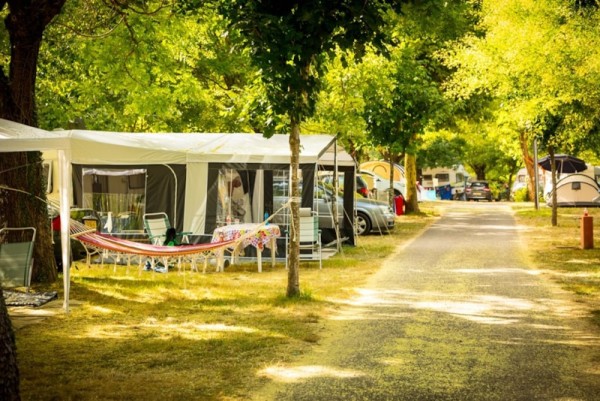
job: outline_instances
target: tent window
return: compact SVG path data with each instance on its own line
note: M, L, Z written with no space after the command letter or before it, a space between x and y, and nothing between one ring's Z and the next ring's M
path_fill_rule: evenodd
M105 232L114 233L143 230L143 216L145 212L146 186L146 169L104 169L82 168L83 192L82 207L92 209L100 216L101 222L100 228Z

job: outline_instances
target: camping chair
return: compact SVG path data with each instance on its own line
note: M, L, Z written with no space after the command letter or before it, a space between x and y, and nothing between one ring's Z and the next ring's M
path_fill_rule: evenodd
M33 249L36 233L36 229L32 227L24 228L4 228L0 229L0 282L3 288L24 287L29 288L31 280L33 261Z
M300 224L299 229L300 243L299 247L300 251L299 258L301 260L318 260L320 270L322 267L322 251L321 232L318 227L318 216L309 208L300 208Z
M172 228L166 213L162 212L156 213L148 213L143 216L145 230L150 240L153 245L166 245L167 234ZM190 232L183 232L179 233L176 233L175 242L182 244L189 243L188 235L193 234Z
M188 235L192 233L190 232L175 233L175 235L170 235L173 231L167 214L163 212L159 212L155 213L148 213L143 215L144 227L152 245L169 245L189 243ZM152 257L151 263L151 267L154 271L155 265L155 261ZM168 260L163 257L163 263L166 268L168 265ZM178 261L178 266L181 266L181 257Z

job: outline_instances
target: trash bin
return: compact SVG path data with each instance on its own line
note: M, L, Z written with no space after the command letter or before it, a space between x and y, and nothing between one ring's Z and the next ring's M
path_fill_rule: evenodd
M443 200L451 200L452 198L452 189L450 185L445 185L447 186L441 187L439 189L440 199Z
M404 213L404 199L402 195L398 195L394 197L394 207L396 215L403 215Z

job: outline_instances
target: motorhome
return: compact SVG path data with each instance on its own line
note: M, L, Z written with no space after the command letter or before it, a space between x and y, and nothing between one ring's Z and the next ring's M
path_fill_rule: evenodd
M365 171L369 171L389 181L390 173L390 163L387 161L378 160L380 161L370 161L364 162L360 164L360 170ZM403 166L395 163L394 162L393 181L401 182L405 182L405 175Z
M464 194L465 184L469 176L463 165L459 164L450 168L448 167L427 168L422 170L420 185L426 198L434 197L444 199L461 199Z

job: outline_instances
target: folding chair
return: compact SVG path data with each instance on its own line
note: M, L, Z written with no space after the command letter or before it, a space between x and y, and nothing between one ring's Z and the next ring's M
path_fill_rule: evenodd
M300 243L299 247L300 251L299 258L301 260L318 260L320 270L322 267L322 251L321 232L318 227L318 216L309 208L300 208L300 224L299 229Z
M155 213L148 213L143 215L144 226L150 241L153 245L167 245L167 239L171 240L168 235L172 229L169 219L166 213L162 212ZM188 235L192 233L190 232L175 233L176 243L183 244L189 243ZM155 261L152 257L151 264L151 269L155 270ZM163 258L163 263L166 269L168 262L167 258ZM181 269L181 256L177 263Z
M33 264L33 250L36 234L36 229L32 227L26 227L24 228L4 228L0 229L0 282L3 288L25 287L27 290L30 286Z

